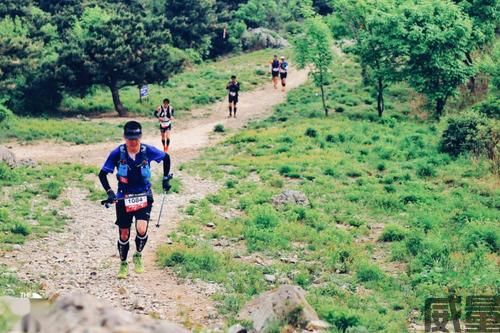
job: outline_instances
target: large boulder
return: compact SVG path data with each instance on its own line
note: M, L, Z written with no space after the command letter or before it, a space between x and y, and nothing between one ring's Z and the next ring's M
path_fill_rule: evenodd
M238 320L253 322L253 328L257 333L266 332L269 326L277 322L290 325L301 328L317 328L323 324L319 319L314 309L310 306L305 298L305 291L298 286L284 285L276 289L269 291L248 302L238 314ZM329 325L324 323L326 327Z
M124 310L114 308L102 301L97 299L93 296L80 294L74 294L61 296L44 315L29 314L23 317L21 332L26 333L52 333L56 332L75 333L89 332L104 333L189 333L190 331L180 326L163 321L151 319L145 316L139 316Z
M6 148L2 146L0 146L0 163L2 162L6 163L9 167L14 168L16 165L16 158L13 152Z
M309 206L309 201L305 194L299 191L291 190L286 190L279 194L274 197L273 196L272 202L274 206L279 206L287 204L292 204L304 206Z
M289 42L277 33L271 30L264 28L257 28L255 29L250 29L244 32L241 38L242 42L243 48L247 50L256 50L268 48L285 48L290 46Z

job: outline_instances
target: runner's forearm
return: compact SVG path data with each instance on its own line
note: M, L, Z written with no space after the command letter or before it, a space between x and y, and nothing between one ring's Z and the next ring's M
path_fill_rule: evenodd
M164 177L166 177L168 176L170 172L171 162L169 154L165 154L165 156L163 160L163 169Z
M99 174L99 179L103 188L107 193L110 189L111 191L111 186L110 186L107 178L107 174L105 171L101 170Z

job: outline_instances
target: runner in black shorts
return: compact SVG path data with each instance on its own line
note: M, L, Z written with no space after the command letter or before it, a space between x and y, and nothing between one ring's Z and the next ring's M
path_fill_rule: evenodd
M158 120L160 124L161 139L164 152L168 152L169 147L170 143L170 134L172 127L172 122L174 119L174 108L168 103L170 102L168 98L165 98L162 105L158 106L154 114L154 115Z
M120 145L110 153L99 174L100 181L108 196L107 203L116 203L116 224L119 228L118 250L121 262L118 278L123 279L128 276L128 268L127 257L129 249L130 228L135 217L136 239L135 237L136 252L133 257L135 273L144 273L144 267L142 261L142 251L148 239L147 232L153 201L150 179L151 175L150 161L163 162L163 179L162 186L164 191L168 192L171 187L169 183L170 159L169 155L153 146L141 144L142 129L140 124L135 121L128 121L124 127L124 134L125 144ZM112 190L106 175L117 169L118 188L117 194Z
M277 55L274 55L274 57L271 63L270 64L270 68L272 76L272 82L275 90L276 89L277 89L278 84L278 80L280 68L280 62Z
M231 75L231 80L226 86L226 90L228 90L229 110L229 119L233 114L233 109L234 111L234 118L236 118L236 114L237 110L236 104L238 103L238 93L240 89L240 85L239 84L236 80L236 76L234 74L232 77Z
M280 68L279 69L282 87L282 91L284 92L285 91L286 81L288 69L288 64L286 61L284 56L281 56Z

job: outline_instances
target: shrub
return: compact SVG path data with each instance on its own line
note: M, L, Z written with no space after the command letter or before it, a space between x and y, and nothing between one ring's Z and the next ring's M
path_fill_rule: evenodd
M463 243L465 248L469 251L480 245L484 245L493 253L497 253L500 249L500 236L498 230L495 226L489 225L480 225L477 224L466 227L463 232Z
M404 239L406 235L406 230L400 226L391 224L392 225L387 225L384 229L379 239L381 241L385 242L400 241Z
M480 114L490 118L499 119L500 119L500 99L492 97L478 104L473 107L473 110L479 113Z
M436 170L430 165L419 165L417 168L416 172L419 177L423 178L432 177L436 176Z
M4 121L8 120L8 119L12 114L12 112L4 106L1 103L0 105L0 123L4 122Z
M54 180L51 180L47 182L42 184L41 187L47 194L48 198L53 199L57 199L60 195L62 192L64 184L62 182Z
M358 269L356 273L357 279L362 282L378 281L382 279L383 277L383 273L380 269L379 267L372 265L367 264L363 264L358 267Z
M494 127L492 122L483 116L471 112L448 118L448 125L442 135L440 145L440 150L454 156L464 153L470 152L477 155L484 154L488 156L492 160L497 153L500 134L497 127Z
M214 127L213 131L216 132L220 133L225 132L225 129L223 124L216 124Z
M292 171L292 167L288 165L284 165L279 168L279 173L282 175L287 175Z
M317 137L318 134L316 130L312 128L308 128L305 133L306 136L314 138Z
M335 112L340 113L344 112L345 110L345 108L341 106L337 106L339 107L335 107Z
M326 141L329 142L334 143L335 141L335 136L332 134L328 134L325 138Z
M360 321L358 316L354 314L349 311L336 310L331 310L324 314L325 320L334 325L341 332L345 332L350 327L354 327L359 325Z
M23 223L16 223L11 227L10 231L14 234L17 234L25 236L29 235L31 232L31 231L29 226Z
M273 228L278 225L279 221L279 217L273 207L267 204L261 206L257 206L250 211L250 222L257 227L266 229Z

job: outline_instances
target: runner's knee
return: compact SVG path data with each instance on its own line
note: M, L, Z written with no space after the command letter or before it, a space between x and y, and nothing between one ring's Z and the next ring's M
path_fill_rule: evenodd
M148 222L145 220L137 220L136 223L136 230L137 234L141 236L145 236L147 232L148 226Z
M119 231L119 237L122 242L127 242L129 240L130 234L130 229L122 228L120 228Z

